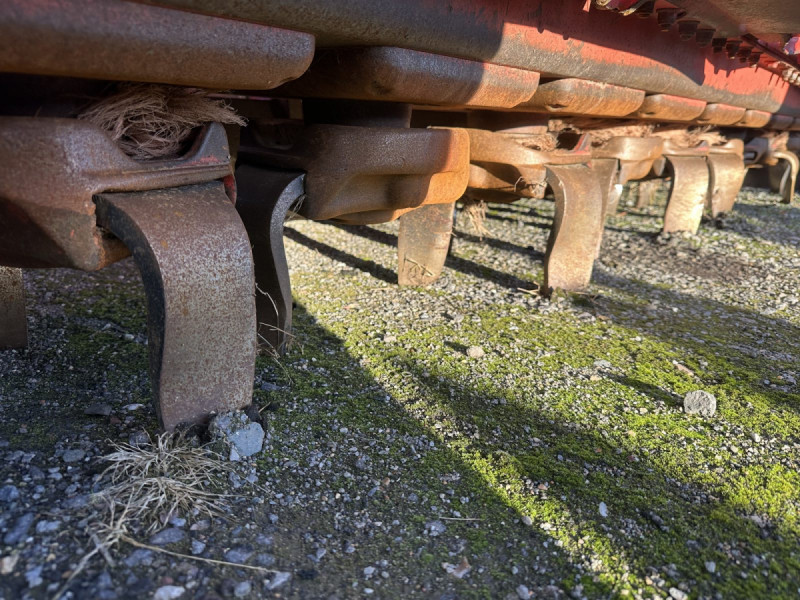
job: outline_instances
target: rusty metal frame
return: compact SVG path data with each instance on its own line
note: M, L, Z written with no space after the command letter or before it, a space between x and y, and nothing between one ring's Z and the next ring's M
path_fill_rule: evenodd
M319 46L392 46L537 71L551 77L581 78L653 93L663 93L800 117L800 92L765 69L742 68L738 60L683 41L679 31L661 32L656 19L632 19L610 11L583 10L583 2L540 2L533 10L529 0L513 0L501 3L471 0L453 0L442 4L428 0L407 0L398 4L369 0L242 0L233 4L225 0L149 0L153 3L314 33Z
M117 0L61 0L54 2L19 0L3 0L0 4L0 72L63 76L122 81L140 81L223 89L269 89L301 75L308 68L314 53L314 37L306 33Z
M444 266L450 245L453 223L455 204L430 204L406 213L400 217L400 224L398 236L398 281L399 285L422 286L428 285L439 277Z
M694 148L682 148L667 140L664 144L663 154L666 159L666 165L671 177L671 182L668 201L664 217L663 231L667 233L676 232L685 232L696 233L701 222L708 195L710 178L707 158L709 151L708 146L704 143Z
M224 128L219 123L210 124L200 132L191 148L180 159L137 162L125 155L103 131L87 122L78 120L19 117L0 117L0 221L4 228L0 241L0 264L19 267L71 267L89 271L99 269L127 255L127 251L119 241L96 227L94 195L105 192L139 191L204 182L229 177L230 193L234 192L228 144Z
M256 316L253 283L253 261L246 232L221 182L139 192L98 194L95 198L98 222L121 239L131 251L142 276L147 299L150 370L154 398L160 423L168 432L180 424L204 422L212 413L242 408L251 404L255 355Z
M713 218L732 210L746 173L743 156L744 145L741 139L730 140L724 145L710 147L707 162L709 173L709 186L707 200L707 208Z
M445 128L411 129L396 127L363 127L344 125L287 125L278 129L282 138L276 139L272 125L260 129L256 121L255 128L244 137L238 154L244 162L284 169L305 171L305 200L297 211L301 216L314 220L330 220L353 224L376 223L394 220L404 213L426 204L450 204L459 199L466 189L469 175L469 140L465 130ZM292 139L287 145L285 137Z
M540 76L538 72L393 47L326 48L318 53L311 67L302 77L276 90L278 94L306 98L344 98L372 101L397 102L417 104L498 108L511 108L529 101L536 90Z
M662 157L663 139L656 137L649 137L645 138L628 136L617 136L610 139L603 145L592 149L592 156L591 167L600 182L603 195L604 216L615 214L623 185L629 181L646 177L651 170L655 161Z
M304 199L304 174L287 171L277 171L250 165L240 165L236 172L238 192L236 207L247 231L252 248L254 264L258 342L260 346L276 354L283 353L291 333L292 313L292 300L290 280L283 239L284 222L288 212Z
M519 189L529 188L529 195L535 195L532 189L541 188L544 182L552 189L555 199L555 215L545 254L545 279L543 289L547 292L552 289L579 290L588 286L603 231L604 217L603 195L599 181L587 164L592 160L589 136L582 136L573 149L544 152L524 146L529 136L523 133L493 132L469 129L470 151L473 170L470 179L470 196L486 189L508 197L520 197Z
M781 195L781 203L785 204L789 204L793 201L800 165L800 160L794 152L784 149L773 151L772 156L777 162L776 164L767 166L769 180L771 190Z

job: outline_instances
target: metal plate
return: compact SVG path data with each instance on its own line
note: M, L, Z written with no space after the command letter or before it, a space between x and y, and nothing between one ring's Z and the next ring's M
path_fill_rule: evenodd
M179 424L204 422L212 413L242 408L251 404L256 347L256 321L253 262L247 233L220 182L133 193L100 194L96 197L98 222L121 238L131 251L141 273L148 303L148 330L151 380L158 415L163 429L172 430Z

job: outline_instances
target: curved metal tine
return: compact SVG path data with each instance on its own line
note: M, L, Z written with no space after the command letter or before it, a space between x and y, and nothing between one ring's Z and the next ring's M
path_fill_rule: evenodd
M599 184L602 197L603 215L609 216L616 212L616 207L619 197L615 189L619 179L619 167L618 160L613 158L591 159L590 167Z
M668 201L664 218L663 232L667 233L683 231L696 233L700 224L708 193L709 179L709 171L705 157L668 156L667 161L672 173L672 179Z
M205 421L211 414L245 407L251 403L256 347L252 257L246 232L220 181L204 184L132 193L109 193L96 196L98 223L119 237L131 251L141 274L147 298L150 368L154 398L161 426L168 431L180 424L193 424Z
M291 286L283 239L284 222L290 209L295 209L304 197L304 175L298 172L280 171L249 165L241 165L236 169L237 191L236 207L247 231L252 247L255 272L257 326L258 341L261 347L278 355L284 352L291 334L292 312Z
M776 170L783 165L779 165L769 167L769 174L772 191L778 192L781 196L781 203L790 204L794 196L800 162L796 154L787 150L774 151L774 157L786 163L782 171Z
M431 284L440 276L448 254L453 226L454 203L424 205L401 216L398 238L398 281L399 285L423 286Z
M0 350L25 348L27 344L27 326L25 308L25 299L22 269L0 266Z
M619 176L619 165L617 159L592 159L589 167L596 178L601 193L602 203L602 220L603 224L607 218L615 213L619 198L617 191ZM602 240L602 234L598 239L595 258L599 257Z
M746 173L743 158L734 154L710 154L708 157L709 183L706 207L710 212L713 218L732 210Z
M602 234L604 218L600 186L588 167L584 165L547 166L547 181L555 195L555 217L548 241L545 259L544 290L557 289L576 291L585 288L590 282L593 264Z

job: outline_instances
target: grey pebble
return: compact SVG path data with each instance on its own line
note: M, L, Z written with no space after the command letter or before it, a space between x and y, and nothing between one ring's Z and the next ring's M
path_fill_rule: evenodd
M153 600L175 600L184 594L185 588L181 586L168 585L160 587L156 590L153 596Z
M84 414L94 416L108 416L112 413L112 408L110 405L102 403L96 403L91 405L84 410Z
M34 513L27 513L18 518L11 530L7 532L3 539L4 545L15 545L26 537L35 517Z
M185 533L181 530L177 528L167 528L151 536L149 543L158 546L179 542L184 539Z
M64 451L62 456L62 460L67 463L80 462L85 456L85 452L80 449L72 449Z
M467 349L466 353L468 357L477 359L485 356L485 351L481 347L477 346L472 346Z
M224 556L226 561L234 563L244 564L253 554L253 549L245 546L242 546L233 548L227 551Z
M673 587L672 586L669 590L669 594L672 599L677 600L688 600L688 595L680 589Z
M37 587L43 583L43 580L41 576L42 568L41 564L31 569L25 573L25 578L28 583L28 587L31 588Z
M202 554L206 547L205 543L198 540L192 540L191 545L191 551L192 555L197 555Z
M276 572L273 576L269 581L265 583L268 590L273 590L279 587L289 581L291 577L291 573L285 572Z
M261 553L256 555L255 560L256 564L262 567L269 568L273 566L276 562L276 558L272 554L266 553Z
M235 597L240 598L247 596L251 593L251 585L249 581L242 581L236 585L233 592Z
M140 565L149 566L152 564L154 554L152 550L146 549L137 549L124 559L125 565L132 568Z
M8 503L18 499L20 496L18 488L13 485L9 484L0 488L0 502L4 502Z
M262 448L265 435L262 427L258 423L252 422L244 413L229 412L214 416L209 425L209 431L212 437L224 440L232 446L238 456L245 457L251 456L259 452Z
M38 522L35 529L36 533L50 533L58 530L61 526L61 522L56 520L52 521L43 520Z
M425 527L428 532L430 536L435 537L445 532L447 527L442 522L438 520L434 520L426 523Z

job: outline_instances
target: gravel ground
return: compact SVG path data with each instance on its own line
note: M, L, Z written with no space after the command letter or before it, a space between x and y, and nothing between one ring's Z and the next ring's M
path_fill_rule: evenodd
M697 236L657 236L664 200L639 211L624 197L623 212L609 222L589 293L542 299L535 291L553 207L546 199L492 207L487 220L489 235L480 241L461 218L443 277L429 289L398 289L395 282L397 224L347 228L308 222L292 223L286 237L296 302L294 342L285 358L259 357L255 397L267 435L263 452L237 464L225 485L230 515L212 520L190 513L173 519L151 538L133 524L133 538L181 556L122 543L105 560L96 555L71 583L63 598L438 598L796 598L800 590L800 444L800 362L800 211L763 192L747 189L727 219L704 223ZM106 484L100 477L112 441L123 442L158 429L149 399L144 302L135 267L128 259L97 274L28 270L30 349L0 356L0 599L53 598L93 545L86 532L94 512L90 495ZM715 395L716 413L685 414L683 396L699 389ZM216 559L273 571L213 565L190 557Z

